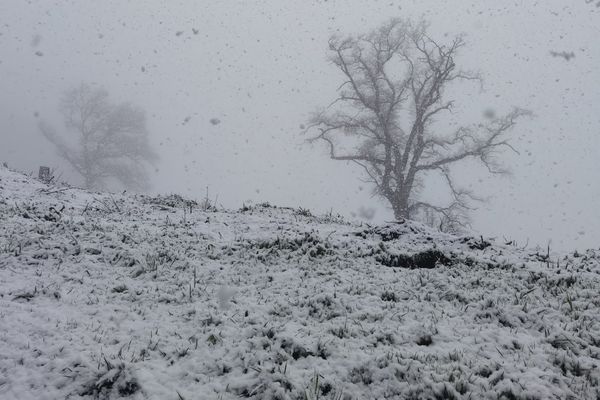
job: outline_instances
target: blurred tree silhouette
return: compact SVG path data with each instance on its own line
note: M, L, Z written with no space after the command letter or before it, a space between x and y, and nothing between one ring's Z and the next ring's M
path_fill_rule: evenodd
M158 160L158 156L149 146L145 115L142 110L128 103L112 104L109 100L108 92L102 88L96 88L84 83L64 93L60 106L60 110L69 133L77 137L76 145L71 144L73 140L67 140L46 123L42 122L39 125L41 131L46 138L55 145L59 155L67 161L82 177L86 189L103 189L109 179L115 179L129 189L142 190L149 188L149 178L146 167Z

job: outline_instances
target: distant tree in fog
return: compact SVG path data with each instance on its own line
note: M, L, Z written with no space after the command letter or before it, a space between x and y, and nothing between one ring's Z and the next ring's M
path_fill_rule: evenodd
M370 33L342 38L335 36L329 40L330 60L343 77L337 96L329 106L315 113L306 129L311 136L308 141L324 142L332 159L352 162L362 168L368 179L375 187L375 193L388 201L397 219L418 219L447 231L459 230L466 223L471 202L478 199L473 192L458 187L451 172L451 166L468 159L477 160L492 173L506 173L495 156L503 148L511 148L506 136L521 116L528 115L527 111L516 109L503 116L494 115L485 122L455 128L448 133L449 126L436 123L444 114L452 112L455 101L446 99L445 92L450 84L481 79L476 74L460 70L456 64L456 57L465 43L460 35L442 43L433 40L426 32L427 24L423 22L415 24L407 20L393 19ZM419 192L430 174L438 174L448 191L448 203L442 203L421 198Z
M159 158L149 145L145 114L142 110L128 103L114 104L110 102L107 90L100 88L95 88L87 84L82 84L64 93L60 106L60 111L64 119L66 132L71 138L60 135L50 126L42 122L39 126L41 131L48 140L54 144L60 156L65 159L83 179L86 189L102 189L111 180L118 181L128 188L142 190L149 188L148 166Z

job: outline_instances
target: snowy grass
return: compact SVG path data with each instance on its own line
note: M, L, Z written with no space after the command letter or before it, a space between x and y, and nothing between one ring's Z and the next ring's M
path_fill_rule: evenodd
M90 193L68 187L52 188L25 176L0 167L0 398L15 399L101 398L162 399L433 399L596 399L599 395L600 331L600 251L558 256L473 238L444 235L413 223L374 227L351 224L332 214L318 218L305 209L283 209L264 204L233 212L223 211L175 196L150 197Z

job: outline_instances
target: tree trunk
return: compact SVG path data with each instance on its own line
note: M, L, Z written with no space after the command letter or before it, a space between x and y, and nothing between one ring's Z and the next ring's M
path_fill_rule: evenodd
M410 215L409 216L408 194L400 193L394 195L394 198L389 199L391 203L394 214L394 218L399 221L405 219L409 219Z

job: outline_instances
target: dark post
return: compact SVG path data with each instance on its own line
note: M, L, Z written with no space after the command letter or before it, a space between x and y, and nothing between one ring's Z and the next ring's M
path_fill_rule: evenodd
M42 181L47 183L51 181L52 179L49 167L41 166L40 165L38 178Z

